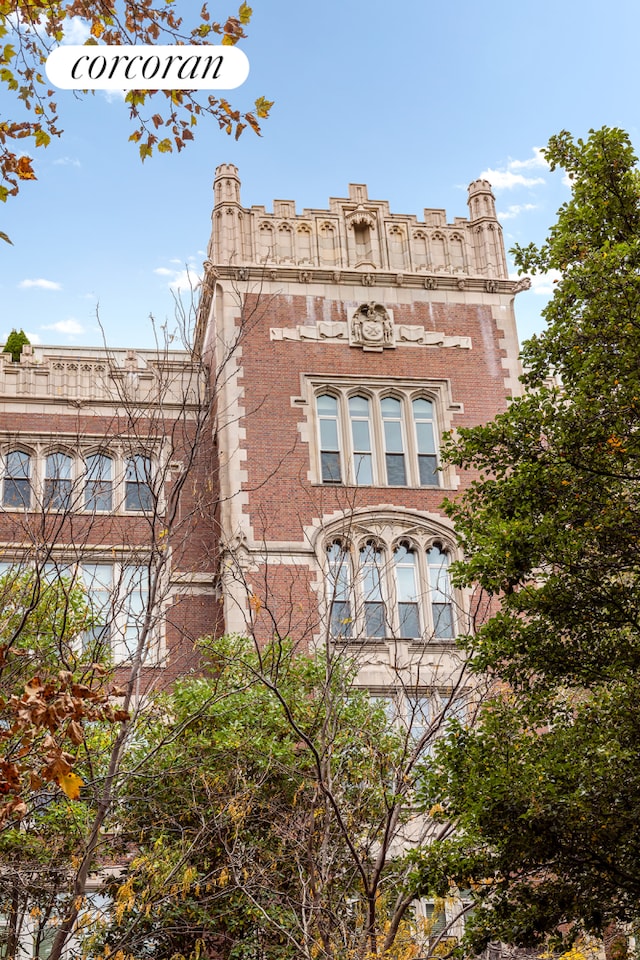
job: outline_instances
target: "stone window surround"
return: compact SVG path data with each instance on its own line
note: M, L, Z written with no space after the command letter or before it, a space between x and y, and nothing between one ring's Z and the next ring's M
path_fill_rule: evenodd
M348 405L348 400L354 396L365 396L371 401L371 433L373 486L395 489L417 488L422 490L455 489L459 483L452 466L440 467L438 472L439 482L437 486L420 485L417 440L411 403L415 399L427 399L435 405L433 422L436 452L439 461L439 441L443 433L453 428L452 415L463 411L462 404L452 402L449 380L395 379L384 377L372 377L364 379L355 377L325 377L303 376L303 396L310 422L304 433L309 440L311 469L310 478L312 483L323 485L320 446L319 418L315 399L323 394L333 395L338 401L338 421L341 474L341 482L328 485L343 486L355 486L353 447ZM380 399L389 396L401 401L403 413L407 482L404 486L387 484L384 456L385 450Z
M447 556L449 564L456 556L453 544L425 525L424 529L405 530L401 522L384 537L368 532L358 524L349 535L328 536L323 542L326 619L328 631L334 641L344 644L367 642L384 643L396 640L425 644L453 644L459 626L462 610L462 599L459 592L448 580L447 601L453 626L452 636L436 636L434 628L434 595L427 552L434 546ZM414 554L417 591L416 602L419 609L420 637L401 637L398 588L394 557L394 551L401 546L409 548ZM361 564L361 551L370 545L379 553L378 573L380 596L373 598L384 606L385 636L369 637L366 630L367 598L363 590L363 574ZM344 603L349 621L341 637L332 628L332 610L336 602ZM337 564L330 561L329 552L337 543L342 551ZM347 585L348 596L341 597L340 584ZM338 566L347 571L345 577L343 571L338 572Z
M0 562L0 578L14 570L19 574L29 569L38 569L40 578L49 579L54 572L57 577L69 576L73 584L81 584L87 594L91 606L91 582L87 582L89 577L89 567L109 567L111 572L109 585L109 644L114 655L114 665L123 666L129 663L137 641L131 634L132 625L128 620L130 613L130 599L135 594L148 597L148 579L150 568L141 553L131 555L119 549L114 560L115 547L98 552L86 547L79 559L59 554L37 565L26 559L4 560ZM164 617L156 616L154 622L149 643L143 658L143 663L148 666L156 666L160 664L164 648L164 632L162 628ZM146 613L146 603L136 613L140 628ZM134 640L129 651L127 640ZM124 589L130 579L132 588ZM141 589L136 589L136 581L140 584Z
M14 451L26 454L29 458L30 505L26 508L26 512L65 512L104 515L124 514L129 515L146 515L148 511L127 509L127 468L130 460L138 456L146 457L150 461L151 471L157 471L158 457L141 443L128 445L95 443L79 449L77 445L63 440L39 439L26 440L21 436L17 441L10 440L0 443L0 505L4 512L25 512L23 504L5 504L4 482L6 477L6 456ZM112 509L106 510L85 507L85 486L87 478L87 459L97 454L109 458L112 463L111 475ZM60 454L71 459L70 491L68 497L69 505L57 510L55 506L47 506L47 485L51 480L47 475L47 458L54 454ZM154 504L154 492L152 483L151 509L161 510L161 503Z

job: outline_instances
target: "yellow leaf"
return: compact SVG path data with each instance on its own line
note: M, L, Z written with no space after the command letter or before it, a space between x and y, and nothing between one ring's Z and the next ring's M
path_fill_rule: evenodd
M57 779L58 784L65 794L72 800L77 800L80 796L80 789L83 784L82 778L73 773L67 774L60 774Z
M242 24L246 24L250 21L252 14L252 8L247 5L244 1L239 8L239 19Z
M98 38L104 33L104 28L103 24L98 21L94 21L90 31L92 36Z

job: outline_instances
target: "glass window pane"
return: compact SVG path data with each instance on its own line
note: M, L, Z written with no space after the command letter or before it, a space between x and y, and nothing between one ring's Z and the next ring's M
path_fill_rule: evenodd
M355 451L360 452L369 452L371 448L369 422L368 420L352 420L352 424L353 446Z
M384 421L385 444L385 448L388 453L403 453L403 441L401 424L399 420Z
M340 457L338 453L328 452L321 452L321 462L322 482L327 483L341 483Z
M413 567L409 565L396 567L396 571L398 600L401 602L416 602L417 598L416 594L415 577L415 572Z
M417 398L413 403L414 416L418 419L433 419L433 406L432 402L423 398Z
M398 607L399 609L400 637L404 639L412 639L419 638L421 634L419 621L418 606L416 603L399 603Z
M27 453L20 451L12 451L7 454L6 463L6 469L7 475L15 479L28 479L30 471L30 458Z
M349 411L352 416L359 416L368 418L369 414L369 400L365 397L356 396L349 399Z
M370 485L373 483L372 472L372 459L370 454L354 454L354 467L356 483L359 485Z
M453 616L452 607L451 603L433 603L432 606L434 622L434 635L436 638L449 639L454 637Z
M382 638L386 637L386 630L384 604L380 602L365 602L364 606L365 618L365 635L369 637Z
M335 600L331 605L330 630L332 637L337 638L350 639L352 635L352 627L350 607L350 602Z
M45 475L46 479L71 479L71 468L72 462L70 457L60 452L56 452L47 456L46 461L46 470Z
M153 500L150 486L151 472L151 463L148 457L141 455L137 455L128 459L126 470L125 497L125 509L129 511L151 511L153 504Z
M3 505L6 507L29 508L30 504L30 499L31 493L29 480L6 478L4 482L3 495Z
M440 475L437 468L437 461L435 456L429 455L419 455L418 459L419 467L420 484L423 486L440 486Z
M321 448L324 450L339 451L337 420L333 419L320 419L320 428Z
M330 395L322 395L317 397L317 410L319 415L337 416L337 399Z
M435 454L435 443L433 425L430 421L416 421L416 429L418 448L419 454Z
M386 397L381 400L381 407L383 418L391 417L389 418L400 418L401 414L401 404L398 399L391 397Z
M387 483L392 486L396 485L401 486L406 485L406 475L404 455L400 454L386 454Z
M30 458L28 454L22 451L12 451L7 454L5 462L5 477L3 487L3 505L7 507L26 508L30 506L31 495L30 480Z

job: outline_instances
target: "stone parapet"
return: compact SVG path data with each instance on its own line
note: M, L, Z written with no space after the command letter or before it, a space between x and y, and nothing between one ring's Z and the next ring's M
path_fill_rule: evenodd
M369 200L366 185L350 184L348 198L330 198L328 209L306 209L297 214L293 200L274 200L272 213L263 206L242 207L240 200L240 182L237 169L228 163L217 167L214 183L214 203L208 259L217 265L251 266L278 271L296 269L314 279L314 272L359 271L365 276L375 278L378 272L392 275L383 282L401 283L417 278L441 277L446 279L483 278L490 280L507 280L508 276L502 231L496 215L495 203L490 184L483 179L470 184L468 201L470 218L457 217L448 224L445 210L426 208L421 222L416 216L391 213L388 201Z
M18 362L13 362L9 354L0 352L0 403L22 399L53 401L75 406L87 403L114 405L132 402L144 405L162 404L163 408L180 407L201 401L204 385L200 369L185 351L115 350L100 348L57 347L26 345Z

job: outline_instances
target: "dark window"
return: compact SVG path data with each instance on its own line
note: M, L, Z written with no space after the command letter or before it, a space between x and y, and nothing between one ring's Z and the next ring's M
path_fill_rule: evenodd
M72 458L60 452L57 452L46 456L44 492L44 505L46 509L66 510L70 507L72 488Z
M382 559L381 551L372 543L368 543L360 550L360 570L363 598L365 636L373 638L381 639L387 635L385 609L382 591L381 573Z
M87 471L84 492L84 509L91 512L100 511L111 511L113 502L112 487L112 459L102 454L95 454L87 458L86 463Z
M419 476L420 484L424 486L439 486L439 477L435 441L433 405L431 401L419 397L412 404L418 456Z
M148 511L152 510L153 500L151 486L151 463L149 458L143 455L136 455L129 458L127 462L125 478L125 510L130 511Z
M327 393L317 397L317 411L319 420L321 465L321 477L323 483L342 483L340 455L338 415L338 400Z
M5 473L3 489L3 506L11 508L27 508L31 506L30 457L27 453L20 451L11 451L6 455L5 464Z
M350 558L348 552L340 541L335 541L327 551L327 555L329 566L328 597L330 612L330 633L333 638L350 639L352 635Z
M448 569L449 559L447 554L441 551L435 544L427 553L431 598L431 603L434 633L434 637L440 639L449 639L455 637L452 596Z
M388 486L402 486L407 484L405 459L401 403L397 398L387 397L381 400L381 408L384 432L386 472Z
M404 639L412 639L421 637L418 603L415 553L405 544L401 544L396 549L394 554L400 637Z

